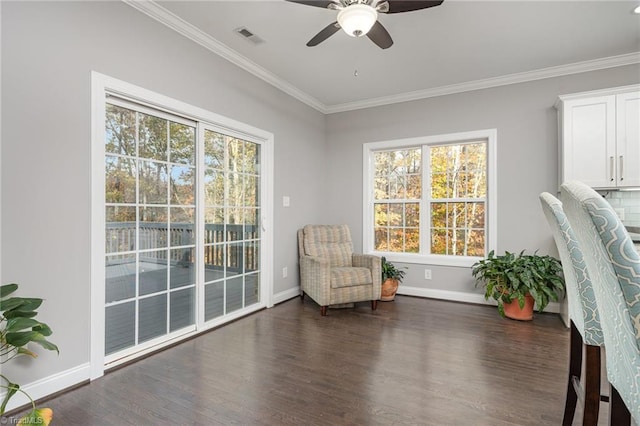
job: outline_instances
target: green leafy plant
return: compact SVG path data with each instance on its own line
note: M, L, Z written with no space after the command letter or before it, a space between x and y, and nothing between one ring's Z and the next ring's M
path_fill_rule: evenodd
M53 332L48 325L35 319L37 310L44 300L37 298L10 297L18 288L18 284L8 284L0 286L0 364L3 364L18 356L24 355L36 358L37 354L28 349L27 344L34 343L47 350L54 350L59 353L58 347L46 339ZM20 420L18 424L34 424L49 425L52 417L52 410L48 408L37 409L34 400L17 384L12 382L5 376L0 374L0 387L6 391L0 405L0 417L4 414L8 401L19 391L30 399L32 407L30 412Z
M383 283L386 279L394 279L399 282L403 282L402 281L406 272L398 268L391 263L387 261L385 257L381 257L381 263L382 279Z
M506 251L504 255L496 256L492 250L487 257L475 263L472 268L472 274L476 279L476 286L483 286L485 290L485 300L491 297L497 301L500 315L504 317L504 303L510 303L514 300L518 301L520 308L524 307L526 294L530 294L535 301L538 312L542 312L551 300L558 301L558 294L564 290L564 280L561 274L562 268L560 261L550 255L524 254L524 250L518 254L511 253Z

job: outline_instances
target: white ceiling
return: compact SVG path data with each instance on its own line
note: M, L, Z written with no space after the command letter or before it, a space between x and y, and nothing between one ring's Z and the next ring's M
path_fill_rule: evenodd
M316 47L306 47L306 42L327 25L335 21L337 12L279 0L191 1L124 1L319 110L328 113L554 76L640 62L640 16L631 12L640 1L473 1L445 0L441 6L418 11L386 15L381 13L379 19L394 39L394 46L383 51L366 37L353 38L340 31ZM243 26L265 41L255 45L233 31Z

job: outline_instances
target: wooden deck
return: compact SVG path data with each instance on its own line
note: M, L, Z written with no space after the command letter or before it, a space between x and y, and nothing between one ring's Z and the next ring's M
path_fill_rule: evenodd
M87 385L59 396L43 405L53 408L55 425L343 425L506 425L560 425L564 405L569 333L556 314L536 314L534 322L518 322L500 318L493 307L398 296L395 302L379 303L378 311L371 311L369 303L357 304L356 308L329 310L328 316L321 318L318 306L308 298L303 302L296 298L268 310L264 310L111 373ZM606 404L602 404L601 424L606 424ZM574 424L579 424L580 408Z
M171 265L167 281L167 265L145 262L141 266L146 271L139 273L140 295L153 295L139 300L140 317L138 323L139 343L191 325L195 323L195 275L193 264L182 265L178 264ZM110 354L135 345L135 300L131 299L136 296L135 278L136 266L135 262L118 264L107 267L106 294L106 302L125 301L122 303L107 307L106 312L105 352ZM259 302L259 278L257 274L240 275L230 270L227 271L226 288L226 296L224 289L224 271L217 269L206 269L205 274L207 281L219 280L205 285L205 320L210 320ZM168 287L173 291L167 295ZM167 322L167 310L169 310L169 319Z

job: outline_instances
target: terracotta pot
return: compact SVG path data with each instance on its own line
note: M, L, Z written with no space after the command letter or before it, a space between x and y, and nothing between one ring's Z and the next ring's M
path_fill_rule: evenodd
M387 278L382 284L381 296L380 301L393 301L399 285L398 279Z
M504 303L504 308L505 316L512 319L524 321L528 321L533 319L533 310L535 301L531 295L527 294L525 297L525 305L521 310L517 299L515 299L510 303Z

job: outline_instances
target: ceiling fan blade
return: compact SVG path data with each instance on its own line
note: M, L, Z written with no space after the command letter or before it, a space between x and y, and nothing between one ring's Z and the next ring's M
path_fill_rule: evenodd
M317 45L324 41L335 33L341 28L338 22L333 22L335 23L330 24L313 37L306 45L312 47Z
M389 4L389 11L386 13L397 13L406 12L424 9L441 5L444 0L387 0Z
M319 0L285 0L287 1L304 5L325 8L329 7L330 4L335 4L336 2L335 1Z
M382 49L387 49L393 45L393 41L391 37L387 31L382 24L378 20L367 34L367 37Z

